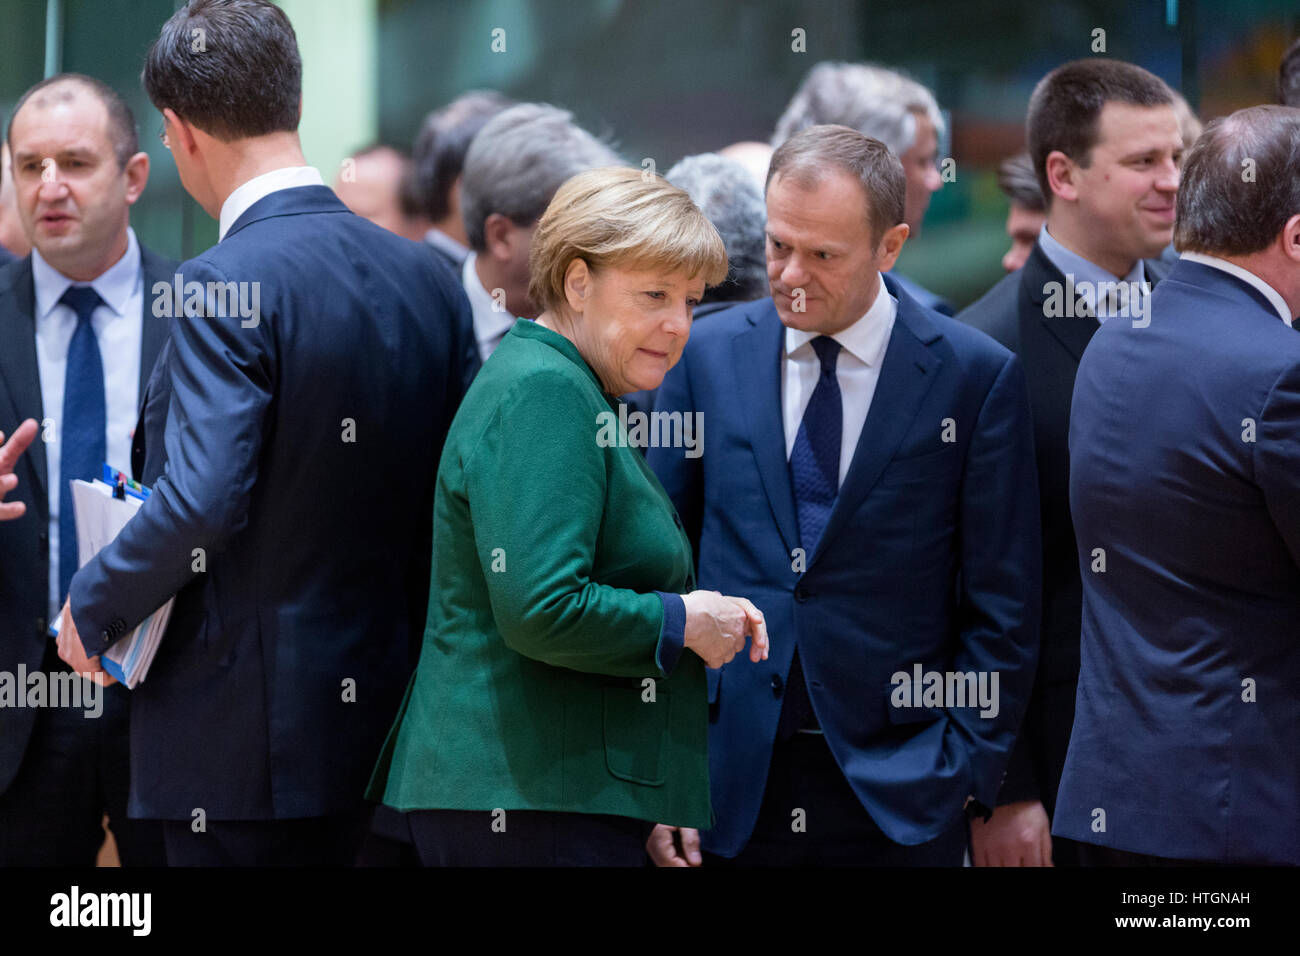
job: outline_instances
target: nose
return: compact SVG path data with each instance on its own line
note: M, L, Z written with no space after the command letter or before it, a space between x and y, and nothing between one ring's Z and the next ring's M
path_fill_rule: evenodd
M791 254L779 268L777 278L786 289L792 291L797 288L805 287L810 277L808 270L803 266L797 254Z
M39 189L39 197L47 201L61 198L66 193L67 185L63 178L62 173L56 161L51 158L47 158L42 165L41 182Z
M942 178L936 165L930 164L927 169L925 176L925 186L931 192L936 192L942 187Z
M1171 156L1161 166L1155 187L1160 190L1168 192L1176 192L1180 183L1180 169Z

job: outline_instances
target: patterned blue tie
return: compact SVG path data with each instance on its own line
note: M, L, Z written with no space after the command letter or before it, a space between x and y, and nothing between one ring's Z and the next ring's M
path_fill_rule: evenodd
M74 479L91 480L97 476L106 457L106 403L103 364L99 344L91 324L91 315L103 301L91 286L71 286L59 300L77 314L77 326L70 343L66 367L62 418L60 423L59 576L61 605L67 595L70 581L78 566L78 557L74 507L69 483Z
M790 457L790 467L799 525L800 543L805 552L805 560L811 557L827 522L838 491L842 430L842 398L836 374L836 364L841 345L832 338L820 336L810 342L820 360L821 374L803 416Z
M821 374L806 409L798 431L789 462L798 518L801 545L805 553L805 563L811 557L826 525L838 492L842 431L842 399L835 369L841 345L828 336L819 336L811 342L820 362ZM779 739L788 740L797 730L815 728L817 721L810 700L797 645L793 657L778 726Z

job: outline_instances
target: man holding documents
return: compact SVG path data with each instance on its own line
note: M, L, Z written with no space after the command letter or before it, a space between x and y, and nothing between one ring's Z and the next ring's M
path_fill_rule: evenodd
M91 77L61 74L31 88L17 104L8 130L19 218L34 247L30 256L0 268L0 431L31 441L24 455L11 463L16 484L10 504L23 506L20 515L0 525L0 672L15 676L12 700L0 688L0 865L92 866L104 838L102 819L107 812L123 864L157 865L164 861L158 824L128 820L128 694L122 687L103 687L100 717L49 696L44 702L30 693L37 684L69 680L49 633L78 564L70 482L97 477L106 461L125 468L144 384L168 332L167 320L153 316L149 288L173 275L176 264L141 247L129 225L129 210L146 187L150 158L139 150L134 117L117 93ZM32 442L33 425L19 426L28 418L39 424L41 438Z
M147 499L116 539L75 576L65 621L80 636L68 656L95 658L175 595L170 621L146 679L132 693L130 813L162 820L170 865L351 864L369 816L362 791L408 680L408 635L426 610L433 476L447 428L477 362L467 300L423 248L351 214L304 161L297 130L301 107L301 63L293 30L283 11L265 0L192 0L168 21L148 54L143 77L186 191L220 223L219 244L183 266L184 310L175 318L163 386L171 390L164 433L146 438L164 443L166 464Z

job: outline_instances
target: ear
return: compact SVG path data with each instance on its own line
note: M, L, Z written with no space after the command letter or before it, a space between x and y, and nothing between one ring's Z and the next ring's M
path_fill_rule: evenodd
M1078 197L1077 183L1078 167L1072 159L1059 150L1053 150L1046 158L1045 166L1049 187L1053 196L1058 196L1069 202L1077 201Z
M197 140L195 134L195 128L181 118L172 109L168 108L162 111L168 125L169 139L173 151L179 148L188 156L195 155L197 148Z
M1281 232L1281 242L1283 254L1294 264L1300 264L1300 213L1289 218L1284 225Z
M589 297L592 293L593 275L587 263L582 258L573 258L566 268L563 286L569 309L576 314L583 314Z
M147 153L142 151L137 153L128 160L125 170L126 180L126 192L125 197L128 205L134 204L138 199L146 187L150 169L150 159Z
M516 227L512 221L504 215L499 213L492 213L484 220L484 243L486 252L493 258L503 263L513 262L514 239L513 234Z
M879 271L886 272L892 268L896 261L910 232L909 226L905 223L899 223L886 231L877 247L877 256L879 260Z

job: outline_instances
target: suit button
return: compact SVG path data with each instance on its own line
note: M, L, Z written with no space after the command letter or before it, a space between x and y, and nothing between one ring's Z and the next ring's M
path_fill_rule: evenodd
M46 618L42 616L37 618L36 621L37 634L41 637L48 637L48 622Z
M809 595L807 589L801 585L798 585L794 591L794 597L797 602L802 603L806 601Z
M48 533L46 530L42 530L38 535L39 541L43 544L48 543Z
M773 674L771 678L771 686L774 697L781 697L783 690L783 680L779 674Z
M110 641L114 638L110 631L106 629L101 634L101 638L105 641Z

